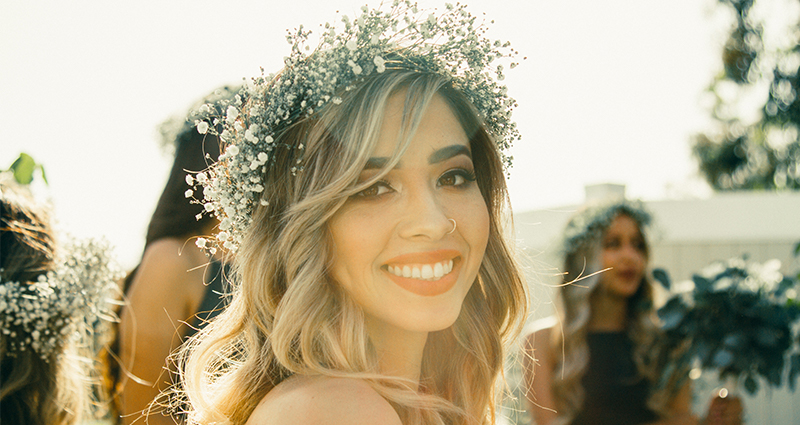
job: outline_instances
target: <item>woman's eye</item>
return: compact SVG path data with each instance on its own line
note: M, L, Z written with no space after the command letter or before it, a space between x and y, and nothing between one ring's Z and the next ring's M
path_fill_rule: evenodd
M475 176L472 172L462 169L455 169L447 172L439 178L438 184L441 186L449 186L458 187L466 184L469 182L475 181Z
M387 193L392 189L387 182L379 181L371 186L357 193L355 196L360 197L367 198L376 197Z

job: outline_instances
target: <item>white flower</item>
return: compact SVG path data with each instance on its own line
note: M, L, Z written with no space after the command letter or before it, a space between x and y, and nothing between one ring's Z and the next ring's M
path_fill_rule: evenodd
M191 174L187 174L185 179L187 184L187 185L192 186L194 185L194 180Z
M347 49L351 51L355 51L357 48L357 44L356 40L352 39L351 39L347 41L345 45Z
M210 212L214 210L215 209L213 204L209 202L204 204L204 209L208 212Z
M200 106L199 111L202 114L208 114L210 111L208 104L204 104Z
M262 152L261 151L258 155L258 159L263 165L268 160L268 156L266 153Z
M229 105L226 111L226 118L229 123L233 123L238 117L239 113L238 109L235 106Z
M225 153L227 156L232 157L236 156L239 152L239 150L238 146L234 145L230 145L226 150Z
M217 239L221 241L225 241L228 240L229 236L229 235L227 232L223 231L218 234Z
M187 189L184 194L186 198L189 198L193 196L193 190L191 189Z
M195 243L195 244L197 247L202 249L206 247L207 241L205 238L198 238Z
M376 66L376 71L379 73L383 73L385 70L385 60L383 57L379 56L375 56L373 60L373 62Z
M208 122L204 121L199 121L197 124L197 130L199 134L206 134L209 128Z

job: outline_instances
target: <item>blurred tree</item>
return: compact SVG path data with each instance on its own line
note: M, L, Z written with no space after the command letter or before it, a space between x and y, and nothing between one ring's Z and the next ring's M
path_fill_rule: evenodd
M718 131L695 135L693 142L693 153L705 178L715 190L764 189L785 189L800 190L800 81L798 77L800 66L800 0L719 0L723 7L731 7L736 21L722 52L724 70L714 80L708 90L715 98L712 116L719 124ZM748 117L747 107L755 110L755 117Z

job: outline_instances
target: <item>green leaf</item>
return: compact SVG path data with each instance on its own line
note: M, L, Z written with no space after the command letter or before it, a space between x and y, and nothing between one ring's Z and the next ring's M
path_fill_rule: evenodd
M21 153L17 159L11 165L10 169L13 173L15 179L18 183L26 185L31 183L33 177L33 173L36 167L36 163L31 156L25 153Z
M794 392L796 385L796 381L798 376L800 376L800 354L794 354L791 358L791 366L789 374L788 382L791 390Z
M39 164L38 163L37 168L40 170L42 178L45 183L49 185L49 183L46 177L45 171L43 165Z
M686 306L679 297L673 297L661 308L659 309L657 313L662 323L662 330L669 331L677 328L683 320L687 310Z
M720 368L724 368L732 364L734 360L734 354L727 350L723 349L718 351L717 351L713 358L712 363L714 367Z
M750 395L754 395L757 391L758 389L758 385L757 381L751 376L749 375L745 378L744 382L744 386Z
M665 289L670 290L671 284L670 278L666 270L662 268L658 268L653 270L653 278L661 284Z
M713 283L706 278L700 275L695 274L692 278L694 282L695 286L695 291L702 292L709 292L713 289Z

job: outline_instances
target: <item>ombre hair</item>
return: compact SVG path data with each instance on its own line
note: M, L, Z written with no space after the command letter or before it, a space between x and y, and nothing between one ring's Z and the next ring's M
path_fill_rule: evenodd
M379 74L372 74L350 90L341 92L342 104L330 105L310 117L300 118L276 137L275 163L266 169L261 202L235 256L235 275L229 307L182 348L183 392L189 403L189 423L245 423L263 397L282 381L295 374L359 378L367 382L395 408L404 424L494 424L495 386L502 369L505 343L518 335L527 309L527 298L522 276L503 235L510 216L505 178L498 148L467 98L442 75L412 70L396 65ZM400 160L432 98L438 95L444 99L468 135L478 184L490 216L489 238L479 273L464 301L460 315L451 327L429 334L423 357L419 392L411 390L406 381L379 374L375 349L367 336L362 309L329 275L332 240L326 223L352 195L376 182ZM404 113L397 148L383 170L368 181L356 184L377 143L388 99L399 92L405 95ZM293 175L289 170L301 162L302 170Z
M551 332L553 352L564 354L556 357L555 377L552 388L559 417L557 423L569 424L582 408L585 395L581 380L587 371L589 360L589 348L587 342L588 327L591 315L591 297L603 288L599 284L601 277L600 255L606 231L615 219L621 216L629 217L635 222L643 240L643 253L648 261L650 256L647 232L652 218L641 203L632 201L619 201L588 208L572 217L567 226L563 243L564 255L564 281L559 293L562 308L559 312L561 332ZM661 371L657 344L660 331L653 301L653 288L646 272L637 290L628 300L628 316L626 332L633 343L633 359L640 376L650 382L651 393L648 400L648 407L662 415L666 415L667 403L676 390L674 382L666 387L655 390Z

